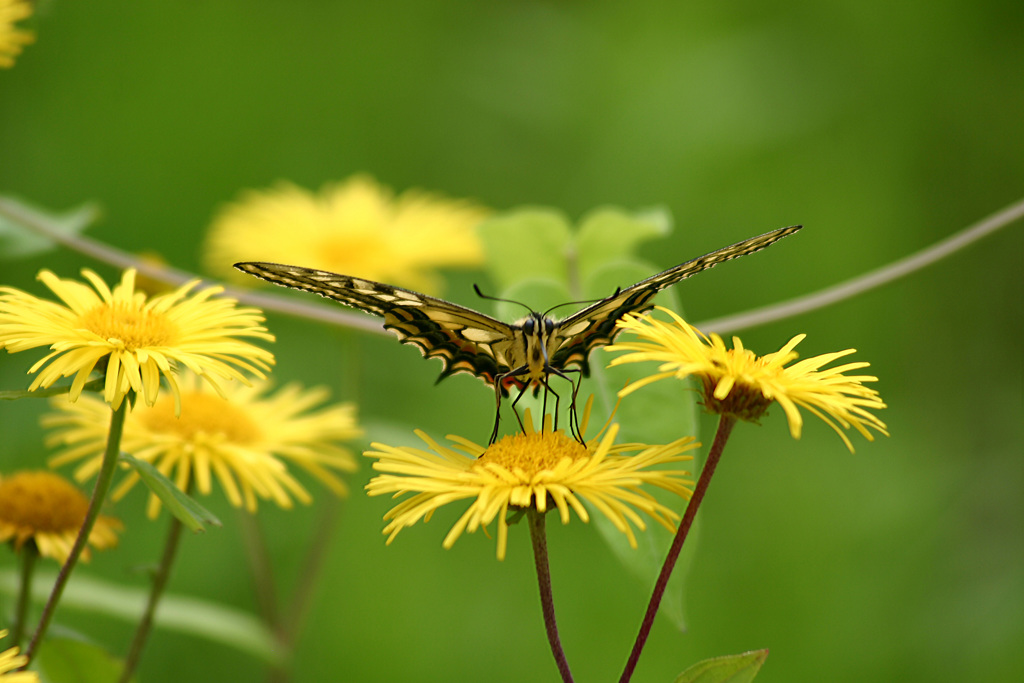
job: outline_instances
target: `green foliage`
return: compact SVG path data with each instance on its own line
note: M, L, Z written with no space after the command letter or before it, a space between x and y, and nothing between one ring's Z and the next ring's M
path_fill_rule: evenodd
M719 657L702 661L690 667L675 679L674 683L748 683L754 679L768 655L768 650L764 649L740 654Z
M110 655L105 649L91 642L63 637L49 637L41 649L32 668L38 671L43 683L118 683L122 670L122 663ZM134 675L130 680L138 680Z
M655 238L667 238L672 231L672 220L670 212L664 207L636 212L630 212L618 207L603 207L587 212L580 220L580 226L575 241L575 259L579 280L584 283L583 296L599 297L602 290L595 290L586 286L592 279L595 271L606 268L609 264L621 259L629 258L643 243ZM652 275L655 270L641 277Z
M148 489L161 500L171 514L182 522L192 532L205 532L204 524L210 524L218 527L223 526L219 519L199 503L182 491L151 464L137 459L126 453L121 453L119 459L134 469Z
M565 216L557 210L544 208L524 208L504 213L483 222L478 229L485 253L487 271L500 289L504 290L521 281L532 278L565 281L567 276L566 263L566 253L571 241L569 223Z
M157 611L157 623L159 628L199 637L239 650L254 658L273 664L281 663L284 653L271 632L258 617L237 608L190 596L171 593L163 596ZM148 589L126 585L123 581L108 581L79 571L69 583L62 597L61 607L91 615L100 615L113 618L131 625L136 625L148 598ZM32 597L37 604L43 604L49 595L49 589L55 577L53 573L40 572L34 585ZM12 598L17 594L18 576L14 570L0 570L0 593ZM46 640L48 646L55 635Z

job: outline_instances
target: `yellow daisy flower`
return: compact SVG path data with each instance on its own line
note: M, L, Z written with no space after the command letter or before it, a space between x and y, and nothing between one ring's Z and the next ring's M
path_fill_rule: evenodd
M400 531L422 519L426 522L437 508L461 500L473 501L444 539L443 547L450 548L464 531L471 532L498 519L497 556L501 561L506 555L508 528L506 517L509 510L522 510L532 507L541 513L556 507L563 524L569 523L571 509L586 523L590 517L583 501L589 502L626 535L632 547L638 545L632 528L646 529L639 510L672 531L679 516L641 488L644 483L664 489L687 499L691 494L689 472L681 469L656 469L661 465L693 460L686 452L699 446L690 436L660 447L637 444L613 445L619 426L612 423L604 437L583 445L560 430L552 432L548 418L540 432L533 431L527 410L527 432L507 436L486 448L461 437L449 436L455 448L439 444L422 431L415 431L432 451L373 443L364 455L378 459L372 467L381 473L366 485L369 496L392 494L396 497L412 494L384 515L389 522L384 529L389 545Z
M34 36L32 32L17 28L15 23L32 15L32 4L24 0L0 0L0 68L8 68L13 66L15 57L22 52L22 47L34 41Z
M433 293L438 292L441 282L433 271L437 267L478 265L482 260L482 250L474 229L488 213L484 208L465 200L450 200L420 191L409 190L398 197L367 175L356 175L341 183L326 186L317 194L285 182L269 190L248 192L241 200L224 208L214 220L206 243L205 262L209 271L243 284L252 281L231 267L237 261L273 261L332 271Z
M125 270L120 283L111 290L92 270L81 271L96 291L77 281L61 279L46 269L37 276L64 304L44 300L10 287L0 288L0 346L12 353L47 346L53 351L30 368L29 373L40 372L29 388L48 387L61 377L75 376L69 394L71 401L77 400L92 372L97 369L105 375L104 399L116 409L130 390L152 405L157 399L161 375L165 376L176 398L178 390L173 374L181 365L197 373L217 388L217 379L238 379L247 383L243 370L261 377L274 361L272 354L242 339L274 340L259 323L264 319L257 308L237 308L235 300L211 298L223 290L214 286L192 294L198 279L172 292L150 298L136 289L134 269Z
M353 404L337 404L317 409L328 397L325 388L305 390L292 384L269 396L269 384L262 381L251 387L234 382L224 385L222 395L213 391L195 375L186 372L181 378L181 412L177 416L174 403L168 396L160 396L153 406L136 405L126 417L120 450L152 464L184 491L193 487L204 496L210 493L214 476L232 505L255 512L259 498L272 500L285 509L292 507L292 497L308 504L312 497L288 470L288 462L306 470L338 495L347 494L347 486L334 471L350 472L358 469L353 454L335 443L360 437ZM49 461L55 467L82 460L74 475L83 481L99 471L108 431L103 415L110 412L100 400L86 396L73 404L60 396L50 402L59 412L44 416L43 425L52 430L47 444L66 448ZM122 498L139 479L133 471L112 492L113 501ZM158 497L150 496L148 514L155 518L161 506Z
M11 541L17 551L27 542L33 543L41 556L53 558L63 564L66 560L83 524L89 504L85 495L63 477L47 471L24 471L0 477L0 542ZM100 514L91 532L88 543L82 552L82 559L88 561L90 554L89 545L98 549L115 547L118 541L116 533L124 528L121 521Z
M756 422L773 402L777 402L786 413L792 437L800 437L803 422L799 406L820 418L838 433L852 453L853 446L843 429L854 428L869 440L874 440L870 428L888 436L885 424L870 411L886 407L875 390L865 387L862 383L877 381L873 376L843 374L869 366L864 361L823 369L825 365L856 351L852 349L817 356L789 365L799 355L793 350L806 335L797 335L778 351L760 357L743 347L739 337L733 337L733 348L728 350L719 335L706 336L670 310L658 307L673 318L674 323L663 322L648 315L628 315L618 323L619 327L636 335L638 341L621 341L608 347L609 351L630 351L612 360L610 365L649 361L661 362L658 372L628 386L620 392L620 397L660 379L694 377L702 382L703 402L708 411Z

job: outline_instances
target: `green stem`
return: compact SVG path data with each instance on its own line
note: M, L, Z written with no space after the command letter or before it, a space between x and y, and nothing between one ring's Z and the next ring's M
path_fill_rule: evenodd
M544 515L531 507L528 512L528 516L539 586L544 621L550 646L562 679L563 683L572 683L573 680L569 666L560 642L555 616L547 547Z
M262 618L265 624L280 638L281 619L277 601L271 561L265 538L255 515L241 508L237 513L242 533L243 541L254 585L254 589Z
M62 566L31 641L25 652L27 658L26 667L35 655L47 630L71 573L87 543L109 489L118 458L125 417L127 413L130 396L125 396L118 408L112 411L107 443L101 466L83 524L68 557Z
M162 558L155 574L146 608L134 635L128 654L125 659L124 665L120 679L120 683L125 683L130 680L137 666L153 623L154 618L157 607L166 587L179 545L183 524L177 517L171 516L170 524Z
M342 503L337 497L327 496L322 506L313 538L309 544L298 575L303 578L294 589L282 613L275 610L276 617L272 620L264 616L285 656L285 660L271 669L267 678L267 683L286 683L291 680L290 666L295 643L301 632L313 601L331 544ZM261 571L252 560L254 572L264 573L270 578L269 556L266 552L262 534L258 539L263 552L263 560L268 566ZM266 587L258 592L274 591L272 580ZM254 527L256 534L260 534L258 527Z
M38 548L33 541L22 546L22 562L19 592L11 634L12 638L11 642L16 645L20 645L24 632L28 606L31 600L31 590L36 562L39 556Z
M301 631L313 600L320 575L326 562L338 520L340 516L341 501L337 497L324 494L325 500L320 511L313 539L304 558L301 573L303 579L296 588L290 600L282 623L284 643L290 650Z
M261 617L276 641L290 657L289 637L282 622L281 612L278 603L271 559L264 535L255 515L245 510L239 510L238 515L243 534L243 540L253 582L253 587L260 609ZM289 680L288 661L275 663L270 669L267 679L268 683L285 683ZM300 573L305 582L305 576Z
M656 583L641 626L629 658L620 679L620 683L627 683L631 679L644 646L647 640L670 577L693 522L736 420L733 416L722 415L708 457L683 516Z

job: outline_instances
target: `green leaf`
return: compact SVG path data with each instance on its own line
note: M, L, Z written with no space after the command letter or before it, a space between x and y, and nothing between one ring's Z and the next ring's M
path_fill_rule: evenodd
M768 655L768 649L762 649L735 655L726 656L705 660L690 667L675 679L674 683L749 683L756 676Z
M42 679L48 683L117 683L123 668L123 662L119 660L97 645L81 640L69 638L48 638L41 647L32 667L38 670ZM134 675L130 680L135 681Z
M521 279L516 283L502 291L501 298L520 302L533 311L544 311L551 307L564 303L570 299L570 295L564 282L550 278L532 277ZM527 310L513 303L499 302L496 309L499 319L510 321L519 319L528 314Z
M581 402L589 391L595 393L595 410L597 415L609 415L615 409L615 420L620 426L619 442L639 442L649 444L665 444L687 436L698 437L696 396L688 381L665 380L653 383L619 400L617 393L631 381L639 380L657 369L656 363L629 364L608 368L608 364L615 355L602 348L591 353L592 376L581 390ZM647 530L635 530L638 548L631 548L625 535L601 514L595 512L592 516L597 528L618 559L641 584L648 595L657 578L674 535L659 524L649 521ZM658 610L680 630L685 630L685 614L684 601L686 574L696 552L699 523L695 523L684 546ZM620 261L606 266L594 274L593 281L604 283L597 287L609 287L609 281L642 279L637 273L648 269L639 262ZM676 495L655 489L650 491L661 503L682 514L686 503ZM699 461L694 461L687 466L694 480L699 469ZM691 453L699 459L699 450Z
M632 213L618 207L601 207L590 212L581 219L578 233L575 240L576 248L577 271L581 280L588 280L594 271L611 261L631 257L640 243L654 238L667 236L672 230L672 219L667 209L659 208ZM650 275L657 271L651 271L646 275Z
M526 278L546 278L561 282L567 282L567 256L571 239L569 223L564 214L553 209L541 208L522 208L499 215L487 220L479 226L478 232L484 246L487 264L487 270L499 288L503 290Z
M638 546L635 550L629 544L626 535L620 531L597 509L587 504L591 520L618 560L640 583L645 599L649 597L671 544L674 535L659 524L647 519L647 530L634 530ZM695 554L698 526L696 522L690 532L659 605L659 614L666 618L681 632L686 630L684 595L687 575ZM679 510L680 502L673 507Z
M155 625L157 629L165 629L205 638L210 641L233 647L263 661L276 664L283 661L285 654L270 631L256 616L235 608L196 598L173 594L164 594L157 609ZM109 582L89 576L78 571L67 586L61 600L61 609L69 609L112 617L133 625L137 623L143 612L149 596L149 588L131 587L119 582ZM39 572L33 582L32 599L38 605L44 604L56 577L55 572ZM0 593L13 599L20 587L20 579L15 569L0 570Z
M88 203L64 212L55 212L38 208L12 198L0 196L4 209L10 208L11 212L24 217L26 221L46 226L56 233L67 236L78 234L98 217L100 209L94 204ZM0 259L15 260L43 253L56 248L57 243L39 232L31 229L13 219L5 211L0 213Z
M590 270L586 278L581 279L582 293L585 297L596 299L610 296L618 289L624 289L658 272L658 268L640 259L629 257L615 257L607 260L598 266Z
M631 394L620 403L616 394L629 383L657 371L657 363L627 364L610 368L608 364L617 354L608 352L606 346L595 350L590 356L592 378L585 387L596 394L596 406L601 414L608 415L618 405L616 420L622 425L622 438L645 443L667 443L685 436L696 436L696 395L691 391L689 382L671 381L656 382ZM594 272L586 285L587 296L598 296L595 292L604 292L600 296L608 296L624 283L631 284L652 274L655 269L642 261L622 259L605 265ZM674 306L675 296L670 290L659 294L657 299L665 305L678 311L678 306Z
M207 509L183 492L153 466L147 462L141 461L125 453L120 453L120 460L130 465L139 475L143 482L161 501L174 516L193 532L205 531L204 524L211 524L219 527L223 524Z

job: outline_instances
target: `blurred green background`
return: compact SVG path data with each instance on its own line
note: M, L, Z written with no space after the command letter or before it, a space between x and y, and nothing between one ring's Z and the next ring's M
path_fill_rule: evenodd
M826 287L922 248L1024 196L1024 16L1019 1L893 3L858 0L725 3L631 2L155 2L49 0L30 24L39 36L11 70L0 72L0 190L57 210L95 199L104 213L89 235L131 251L156 251L175 266L196 271L205 228L219 205L282 178L313 188L363 170L399 190L415 186L479 200L499 209L526 204L554 205L575 216L597 205L669 206L677 224L672 238L642 250L660 269L779 226L802 222L806 229L767 252L702 274L675 289L694 322ZM1024 668L1024 466L1022 458L1022 232L1018 224L924 272L850 302L743 333L744 344L764 353L805 331L804 356L855 346L878 376L892 438L856 442L853 457L823 424L810 422L801 441L791 440L779 410L763 426L738 429L701 513L700 546L688 578L686 634L659 621L634 681L666 681L698 659L767 646L772 652L758 682L1014 680ZM336 521L327 565L296 651L294 681L512 681L557 679L542 626L526 528L513 528L507 561L495 562L493 539L466 535L448 552L439 545L458 509L404 533L388 548L379 533L388 502L360 494L370 470L365 462ZM317 383L336 377L337 398L357 398L365 420L485 437L492 394L465 375L432 388L439 366L392 342L271 315L279 377ZM614 680L625 660L649 591L627 575L587 524L548 525L562 639L578 681ZM228 523L224 529L186 538L170 589L255 611L237 520L221 499L206 500ZM158 629L147 648L140 681L263 680L262 663L220 645ZM129 525L118 552L101 553L85 571L130 585L146 585L136 568L157 558L167 520L148 524L137 493L116 509ZM315 507L289 512L260 507L283 593L294 586L325 495ZM23 401L0 410L0 471L41 463L40 402ZM113 279L113 270L63 249L28 261L2 263L2 282L41 292L33 276L43 266L69 277L86 265ZM67 611L57 617L123 654L132 629L121 622ZM2 388L18 388L36 354L1 355ZM446 291L451 299L476 306L468 276L459 276ZM0 569L14 566L14 555L0 547ZM345 359L343 347L363 353L360 364Z

